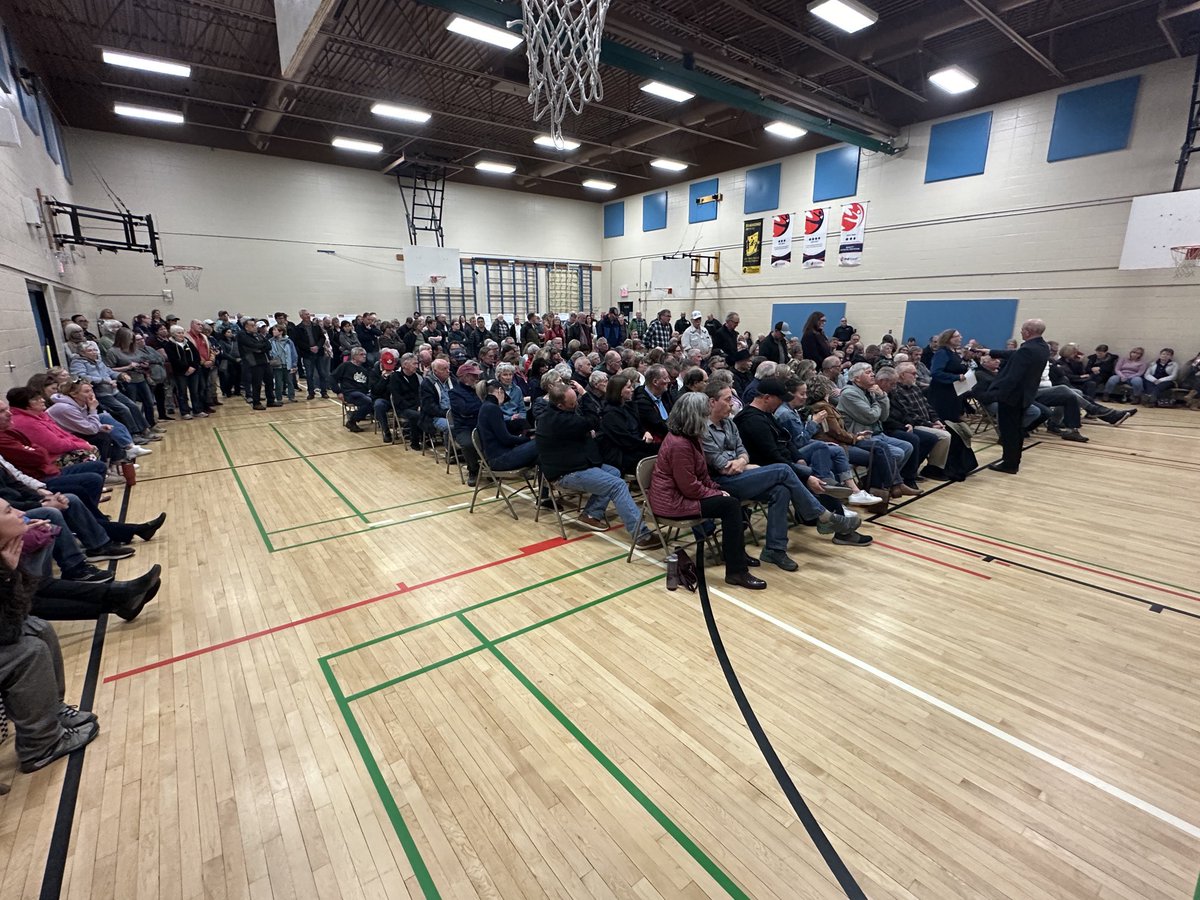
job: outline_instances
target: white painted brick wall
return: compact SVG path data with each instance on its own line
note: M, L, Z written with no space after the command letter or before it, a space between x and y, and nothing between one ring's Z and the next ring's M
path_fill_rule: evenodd
M372 309L389 318L413 312L413 289L404 286L402 265L394 257L408 242L404 207L395 178L361 170L96 132L80 132L76 144L135 213L151 212L163 234L166 263L204 266L199 292L185 290L179 275L172 278L174 305L169 311L160 300L164 272L136 254L105 255L96 265L96 294L122 318L157 306L184 319L214 317L218 309L262 313L306 307L332 314ZM595 204L466 185L447 184L444 212L445 244L468 254L597 262L600 254L602 209ZM109 206L98 180L88 171L76 177L83 203ZM318 248L335 249L336 257L317 253ZM424 233L419 243L430 246L433 236Z
M1184 354L1200 350L1200 281L1178 281L1170 270L1118 271L1131 196L1170 190L1186 122L1193 61L1178 60L1141 69L1142 83L1128 150L1055 163L1045 162L1058 91L995 105L986 171L980 176L925 185L924 172L931 122L913 126L901 139L909 148L897 157L863 154L857 199L870 201L866 249L861 268L836 267L836 234L830 237L829 258L835 264L814 270L765 268L758 276L740 273L742 221L763 216L769 235L771 211L742 216L745 170L720 174L721 211L717 222L687 225L687 183L669 188L667 229L641 233L641 194L626 198L626 236L603 241L605 306L615 302L622 285L635 292L650 278L650 259L679 250L722 251L722 276L718 284L703 278L691 306L722 313L737 308L746 328L759 332L768 328L774 302L846 301L849 320L871 341L902 325L906 299L1019 298L1018 319L1035 316L1047 319L1050 336L1091 346L1105 340L1116 347L1173 345ZM811 204L815 152L782 157L781 211L801 212ZM1189 172L1186 188L1200 187L1199 159ZM843 200L831 201L836 225Z

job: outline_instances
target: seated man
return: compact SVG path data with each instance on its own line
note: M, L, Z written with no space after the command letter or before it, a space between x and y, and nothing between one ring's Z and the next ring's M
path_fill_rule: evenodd
M648 432L660 443L667 434L667 419L673 402L668 390L673 380L664 365L652 365L645 372L645 383L635 389L633 399L634 409L640 430Z
M490 468L495 471L509 471L523 469L534 465L537 459L537 445L529 436L513 434L507 427L501 405L506 396L504 386L497 378L476 383L476 392L481 401L477 422L477 431L483 454Z
M636 536L636 546L643 550L661 547L661 540L644 528L638 533L640 515L628 487L615 468L602 464L600 451L588 422L576 413L577 393L560 378L547 386L547 407L536 419L536 441L540 466L545 478L571 490L590 492L591 496L579 521L593 530L602 531L606 528L603 518L609 503L613 503L627 530Z
M468 486L474 487L478 477L479 461L471 439L471 433L476 428L481 402L475 390L476 385L480 378L482 371L478 364L469 361L459 366L456 374L457 383L450 391L450 410L452 414L452 433L462 458L468 469Z
M1106 407L1094 401L1095 388L1089 392L1088 388L1094 383L1085 371L1082 355L1075 344L1069 343L1060 348L1059 356L1051 359L1049 375L1052 386L1067 386L1076 396L1083 411L1090 418L1095 418L1117 427L1136 413L1136 409L1122 411Z
M888 449L899 468L902 481L891 490L892 496L917 496L923 492L916 486L917 464L917 440L884 433L883 425L890 413L890 402L886 393L876 384L873 367L866 363L854 363L847 373L848 382L838 398L837 408L845 420L846 428L853 432L869 432L872 440L883 443Z
M760 555L760 561L773 563L785 571L795 571L799 566L787 555L790 512L795 505L797 517L810 522L817 521L821 532L837 530L848 535L857 527L858 519L834 514L823 508L801 482L797 473L790 463L752 465L735 423L730 417L732 392L728 387L716 385L706 393L709 399L709 423L701 437L701 446L710 475L723 490L740 500L756 500L767 504L767 528L764 548Z
M352 432L362 432L357 423L371 416L373 409L373 402L368 393L370 378L370 373L366 366L367 351L359 346L353 348L348 359L337 366L332 375L338 399L344 403L353 405L356 409L347 416L345 427Z
M377 418L383 413L382 423L387 422L387 409L393 408L399 421L407 425L410 445L414 450L420 450L420 378L416 373L418 361L413 353L405 353L399 360L399 369L388 374L383 368L382 363L390 347L381 351L381 377L372 390L372 395L375 399L375 410ZM391 443L395 438L385 426L383 439L384 443ZM385 404L381 411L381 402ZM402 433L398 439L404 439Z
M1047 362L1042 373L1038 390L1035 398L1037 403L1052 410L1060 410L1061 412L1053 414L1051 423L1047 425L1048 430L1058 433L1063 440L1075 442L1088 442L1087 438L1078 431L1082 423L1082 416L1080 400L1076 393L1066 386L1054 386L1050 379L1050 364ZM999 351L1005 354L1009 351Z
M421 429L425 434L433 436L439 433L444 436L449 430L446 415L450 408L450 391L453 385L450 376L450 363L444 359L434 359L430 364L430 372L421 379L420 396Z
M881 369L876 374L876 382L889 397L891 410L885 428L906 431L921 441L918 450L920 459L928 459L929 463L920 474L944 481L944 468L950 448L950 433L936 416L924 393L918 385L916 366L910 362L902 362L894 369Z
M860 523L857 513L846 513L840 503L826 492L825 487L812 470L792 456L788 433L776 421L774 413L787 396L787 387L777 379L771 378L760 382L758 396L724 427L717 420L729 420L728 412L721 418L726 398L732 404L733 396L720 393L721 385L710 383L707 393L711 400L716 396L719 402L710 423L710 433L716 421L722 448L729 455L724 458L715 455L710 465L728 469L722 477L737 474L733 450L739 444L744 448L748 465L763 467L779 464L787 467L795 477L787 481L797 519L809 525L816 524L819 532L825 534L834 533L836 542L854 545L869 544L872 538L854 533ZM705 443L706 458L712 447ZM737 441L729 431L737 431Z

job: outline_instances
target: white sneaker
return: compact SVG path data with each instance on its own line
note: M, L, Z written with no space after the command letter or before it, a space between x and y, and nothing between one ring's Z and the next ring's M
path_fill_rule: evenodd
M141 446L134 445L127 449L126 454L127 459L132 460L144 455L148 455L154 451Z
M116 474L108 474L105 478L105 485L117 485L124 484L125 480L123 476Z
M867 492L860 489L851 495L846 502L852 505L862 505L867 506L879 503L879 498Z

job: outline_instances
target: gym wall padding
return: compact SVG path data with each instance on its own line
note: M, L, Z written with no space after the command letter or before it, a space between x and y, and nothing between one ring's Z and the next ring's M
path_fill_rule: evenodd
M1140 76L1135 76L1063 93L1057 99L1047 160L1052 162L1126 149L1131 135L1135 107L1140 84Z
M744 200L744 214L776 210L779 206L779 201L781 178L781 163L777 163L746 171Z
M618 201L604 206L604 217L603 222L605 238L620 237L624 235L625 213L625 201Z
M664 190L660 192L643 196L642 223L642 231L645 232L665 229L667 225L668 192Z
M714 195L719 192L719 181L717 177L694 183L689 186L688 201L688 223L693 224L716 220L718 215L719 202L715 201L701 204L697 204L697 199Z
M849 197L857 193L860 154L860 149L856 146L846 146L822 152L816 154L814 178L813 201L818 202Z
M912 335L923 348L931 336L949 328L955 328L961 332L964 343L973 338L989 348L1002 348L1008 339L1017 335L1016 320L1018 300L1014 299L985 299L919 300L909 299L906 304L903 334L892 333L902 342ZM875 342L880 336L864 336L866 342Z
M983 174L985 170L992 122L992 111L936 124L931 128L924 182L929 183Z

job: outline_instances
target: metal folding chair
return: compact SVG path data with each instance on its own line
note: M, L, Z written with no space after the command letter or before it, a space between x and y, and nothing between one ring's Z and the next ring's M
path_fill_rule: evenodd
M472 443L479 460L479 470L469 510L473 514L477 497L484 486L484 479L496 486L496 498L503 499L514 520L520 520L509 498L527 489L530 493L536 505L538 498L533 484L530 479L532 469L504 470L494 470L489 464L484 454L477 428L472 433ZM505 483L521 481L520 486L506 494Z
M447 430L444 436L446 467L446 474L450 475L451 465L458 465L461 483L466 484L465 464L460 456L458 443L454 437L452 411L446 410Z
M627 562L631 562L641 528L643 524L661 540L664 555L670 555L670 542L678 542L680 533L685 529L701 529L712 520L701 517L677 519L656 516L650 504L648 491L657 457L648 457L638 462L636 473L636 480L642 495L638 524L631 534ZM720 544L714 540L718 531L715 527L712 533L705 535L704 540L714 542L710 545L720 556Z
M576 514L582 512L586 497L590 496L589 492L560 487L559 482L548 480L539 465L538 470L538 487L535 508L535 523L539 521L542 509L541 500L543 496L550 500L552 508L555 512L563 539L567 540L564 517L565 501L567 497L573 497L577 499ZM607 526L607 516L605 520Z

